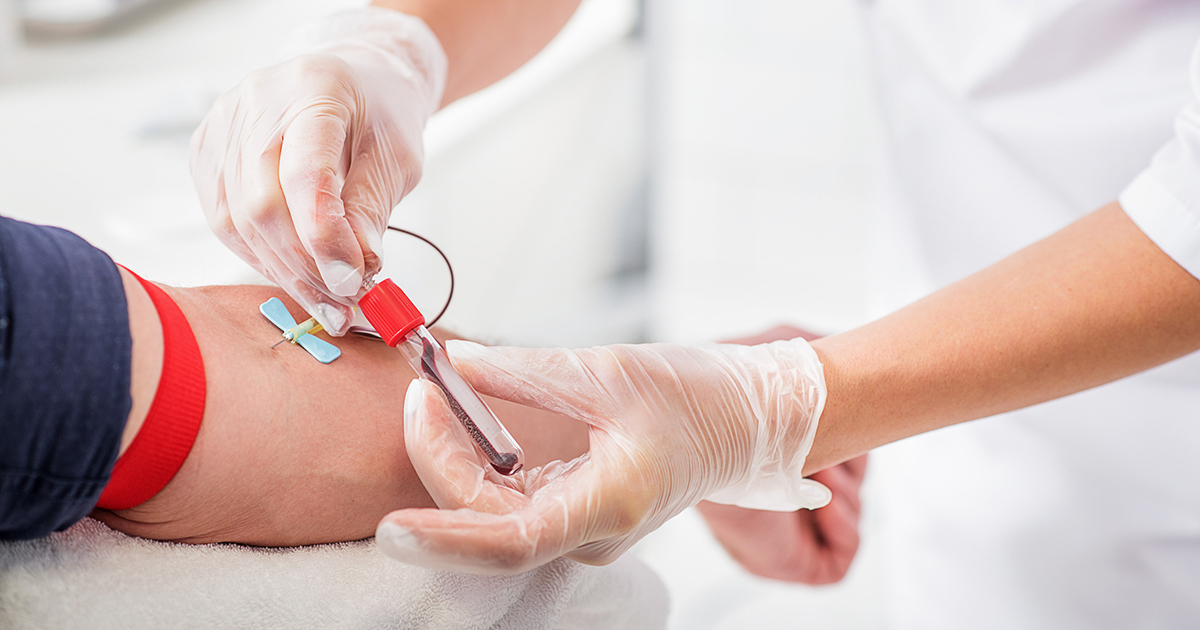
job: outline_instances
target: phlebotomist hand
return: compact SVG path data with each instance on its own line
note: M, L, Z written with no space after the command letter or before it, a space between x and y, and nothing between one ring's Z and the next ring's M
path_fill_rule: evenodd
M826 394L820 363L807 342L799 339L751 347L728 345L692 347L665 344L612 346L581 350L494 349L453 341L449 351L462 375L482 393L552 411L588 424L591 452L568 463L560 462L505 478L495 473L478 453L436 390L417 380L406 399L405 436L411 463L441 510L409 509L387 515L376 532L379 545L393 557L430 567L491 573L524 571L563 555L587 563L608 563L675 514L705 499L781 509L814 508L829 502L828 489L801 476Z
M220 98L192 139L192 172L209 224L223 242L288 293L333 334L344 333L363 278L381 269L379 243L392 209L415 186L421 174L423 125L434 110L494 83L524 64L558 33L578 5L578 0L525 0L517 3L492 0L374 0L371 7L335 14L307 34L307 55L252 73L238 87Z
M380 271L380 242L392 209L420 178L423 153L422 134L427 117L440 105L446 73L446 58L436 38L421 20L388 9L368 8L333 15L308 34L308 54L256 72L219 99L191 140L192 174L210 227L227 246L286 291L335 336L346 332L363 279Z

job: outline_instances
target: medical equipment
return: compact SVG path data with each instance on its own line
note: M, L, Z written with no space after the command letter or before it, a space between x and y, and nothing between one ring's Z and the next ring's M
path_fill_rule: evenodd
M495 470L505 476L520 471L524 463L524 452L490 409L474 390L453 368L441 345L426 328L424 317L403 292L392 280L386 279L371 287L359 301L359 308L388 346L399 348L417 373L432 382L441 390L451 410Z
M281 300L273 297L260 305L260 313L264 316L283 332L283 339L271 347L273 348L286 341L299 345L318 361L327 364L338 358L341 354L340 350L332 344L321 339L313 334L323 329L314 319L310 319L303 323L298 325Z
M323 328L314 317L304 322L284 331L282 335L282 339L271 347L272 349L285 342L297 343L303 335L320 332Z

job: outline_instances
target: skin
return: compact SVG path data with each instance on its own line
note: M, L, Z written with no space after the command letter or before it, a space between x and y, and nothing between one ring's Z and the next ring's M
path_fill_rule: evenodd
M371 5L392 9L422 18L439 39L448 58L448 75L442 106L486 87L510 74L539 52L561 29L579 5L578 0L377 0Z
M856 554L860 541L858 526L861 511L860 490L867 464L867 456L863 455L809 476L828 487L833 495L831 502L821 509L780 512L748 509L704 501L696 506L714 535L731 557L750 573L771 579L815 585L835 583L845 576Z
M296 316L302 311L276 287L246 286L182 289L163 286L184 312L195 332L205 364L207 391L205 414L193 449L172 481L146 504L118 512L95 510L93 516L120 531L143 537L190 542L235 542L273 546L310 544L370 538L381 516L396 508L434 505L409 463L404 444L402 418L405 391L414 374L399 352L377 341L351 335L336 341L344 356L329 365L321 365L296 346L270 349L280 332L257 312L259 303L278 296ZM125 448L140 427L156 388L162 360L161 327L152 303L142 287L123 271L134 344L131 392L134 402L122 444ZM586 449L586 438L575 422L489 398L490 405L522 445L530 465L577 455Z
M1145 236L1114 202L994 265L869 325L812 342L825 367L828 399L805 470L815 473L881 445L931 430L1036 404L1129 376L1200 349L1200 283Z

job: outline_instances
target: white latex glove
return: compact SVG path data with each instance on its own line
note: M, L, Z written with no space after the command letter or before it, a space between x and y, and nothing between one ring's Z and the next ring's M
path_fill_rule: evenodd
M380 549L399 560L428 567L484 573L510 573L528 570L563 555L588 564L607 564L674 515L704 499L768 509L820 508L830 500L827 488L800 475L826 398L822 367L808 343L799 339L755 346L716 345L693 347L666 344L605 346L586 350L491 348L454 340L447 345L454 365L481 393L576 418L589 424L590 452L569 463L557 462L506 478L495 473L475 448L435 387L414 380L405 403L405 445L416 471L440 509L404 509L387 515L376 530Z
M421 19L387 9L372 7L334 14L306 32L308 54L255 72L218 100L191 140L192 174L210 227L226 245L292 296L333 335L346 332L363 280L381 269L380 241L393 208L419 181L423 156L422 133L427 119L439 106L448 65L438 40Z

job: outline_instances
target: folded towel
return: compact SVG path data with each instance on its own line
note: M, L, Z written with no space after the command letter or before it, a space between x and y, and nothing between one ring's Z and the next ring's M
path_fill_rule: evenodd
M420 628L439 629L664 628L667 614L667 594L659 577L630 556L606 567L590 567L561 559L522 575L497 577L441 572L401 564L381 554L373 540L295 548L260 548L229 544L189 545L146 540L125 536L92 519L85 519L68 530L39 540L0 543L0 628L113 629L146 628Z

